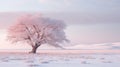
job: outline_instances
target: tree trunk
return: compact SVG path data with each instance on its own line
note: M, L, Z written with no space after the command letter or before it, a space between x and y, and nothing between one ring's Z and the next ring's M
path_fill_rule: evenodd
M40 46L34 45L36 46L32 46L32 51L28 53L34 53L35 54L37 50L37 48Z
M32 45L32 50L28 53L32 53L35 54L37 50L37 48L42 44L38 44L36 43L33 47Z

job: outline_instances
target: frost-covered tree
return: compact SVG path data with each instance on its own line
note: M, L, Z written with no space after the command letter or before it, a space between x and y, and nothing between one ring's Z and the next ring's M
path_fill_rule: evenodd
M59 44L65 41L67 41L64 30L66 27L66 26L63 21L52 19L43 17L40 15L25 15L27 16L23 16L17 20L16 24L12 26L8 29L8 39L14 43L17 42L22 42L20 41L28 43L32 48L32 51L29 53L36 53L37 48L43 44L48 44L56 47L60 47L62 48Z

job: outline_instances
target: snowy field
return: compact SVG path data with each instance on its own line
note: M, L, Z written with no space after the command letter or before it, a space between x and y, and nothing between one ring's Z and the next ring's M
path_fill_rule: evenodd
M31 54L16 52L18 53L13 52L9 53L11 52L6 53L8 52L4 53L6 52L1 52L0 55L0 67L120 67L120 54L79 54L81 53L75 54L69 53L68 54L66 53L61 54L63 53L58 54L60 53L45 53Z

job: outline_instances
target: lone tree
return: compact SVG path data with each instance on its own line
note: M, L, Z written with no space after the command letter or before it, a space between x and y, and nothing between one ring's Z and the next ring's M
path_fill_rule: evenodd
M25 42L29 44L32 48L32 51L29 53L36 53L37 48L43 44L49 44L56 47L60 47L62 48L59 44L65 41L67 41L64 30L66 26L63 22L63 21L52 19L43 17L40 15L27 15L25 16L24 16L18 19L15 25L11 26L8 30L8 39L14 43L17 42Z

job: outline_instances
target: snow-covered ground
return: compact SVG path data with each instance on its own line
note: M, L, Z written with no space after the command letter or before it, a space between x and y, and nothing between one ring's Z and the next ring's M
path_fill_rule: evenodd
M20 53L21 52L15 53L16 52L12 53L8 52L9 53L2 53L1 51L0 56L0 67L120 67L120 54L71 54L73 53L69 54L62 54L56 53L58 54L53 53L55 54L45 53L34 54Z

